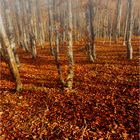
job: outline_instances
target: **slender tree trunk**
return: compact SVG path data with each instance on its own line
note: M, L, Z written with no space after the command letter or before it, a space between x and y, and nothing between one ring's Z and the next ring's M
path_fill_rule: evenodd
M27 8L29 12L28 17L28 23L29 37L30 41L31 49L32 58L35 59L36 59L37 53L36 47L35 34L33 31L33 16L32 18L33 11L33 7L32 9L33 5L33 1L32 0L28 0L27 4Z
M53 42L53 29L52 25L53 27L52 23L53 17L52 19L53 14L52 16L52 11L50 1L49 2L48 12L48 16L49 20L48 18L49 22L49 38L50 48L50 52L53 57L54 55Z
M96 56L95 47L96 49L95 42L95 36L93 22L93 5L91 0L88 0L87 8L86 19L87 25L88 37L87 41L88 41L87 47L88 45L87 49L88 47L88 57L90 62L94 62L95 58L96 60Z
M5 30L3 23L1 13L0 16L0 34L2 41L4 45L1 47L5 47L5 49L7 53L9 61L10 71L11 69L12 74L16 81L16 90L19 91L22 89L22 84L20 78L19 72L17 67L14 55L12 50L10 46L10 42L9 41L6 33Z
M128 18L129 14L129 3L127 2L126 15L124 29L124 38L123 45L126 45L126 36L127 32L128 20L129 16Z
M59 24L60 22L58 18L57 14L59 14L57 10L58 6L57 8L56 2L58 1L54 0L53 1L53 19L54 25L55 39L55 47L56 45L55 52L55 57L56 63L58 74L59 79L63 87L64 85L64 81L62 75L62 70L60 62L60 51L59 53L60 47L60 35L59 31L60 27Z
M116 42L120 34L120 23L121 19L122 7L122 0L118 0L117 9L116 17L115 24L113 25L115 25L113 33L113 38L115 42Z
M90 13L89 8L87 8L86 19L87 17L86 21L87 21L86 25L87 23L87 32L88 30L87 35L87 46L86 44L88 57L89 62L94 62L94 59L91 52L91 34L90 30L91 32L90 28L91 30L90 24L90 20L89 22L90 18Z
M90 25L91 29L91 37L92 41L91 44L92 54L94 61L96 58L96 50L95 39L95 35L93 22L94 18L93 17L93 7L92 0L89 0L90 16L90 23L91 27Z
M68 7L68 43L67 50L68 64L68 70L67 83L67 87L70 89L72 89L73 85L74 69L73 71L74 67L73 69L74 66L73 53L73 45L72 30L73 29L72 22L72 9L71 5L72 1L70 0L67 1Z
M32 58L35 59L36 59L37 53L35 39L35 35L34 37L33 33L31 33L29 34L31 47Z
M26 12L24 0L19 0L20 6L20 11L22 14L22 18L21 25L22 23L21 28L22 28L21 31L22 35L21 36L21 45L26 52L29 52L28 41L29 41L27 36L28 32L27 26L26 23L26 18L27 20L26 16Z
M60 59L59 52L60 46L59 33L57 33L56 36L56 49L55 56L57 68L59 77L59 79L62 85L64 85L64 81L62 75L62 69L60 63Z
M128 20L127 27L126 40L127 52L127 56L129 60L130 58L130 61L133 57L133 50L131 42L132 33L133 21L133 17L132 13L133 9L133 0L127 0L128 4L128 9L129 7L128 14Z
M37 32L39 43L40 44L43 49L44 47L44 40L43 27L42 15L40 11L40 7L41 8L39 0L34 1L36 2L36 10L37 24Z
M8 32L8 36L10 44L11 47L17 64L19 66L20 63L18 55L16 51L16 43L15 38L14 25L13 25L10 13L10 5L8 5L8 1L7 0L3 0L4 6L5 10L4 8L5 15L6 17L5 18L8 26L7 27Z

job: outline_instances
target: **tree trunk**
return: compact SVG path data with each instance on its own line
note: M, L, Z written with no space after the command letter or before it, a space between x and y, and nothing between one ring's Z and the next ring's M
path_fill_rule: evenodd
M87 41L89 42L87 43L88 49L88 57L90 62L94 62L95 58L96 60L96 57L95 46L96 48L95 43L95 36L93 22L93 5L91 0L88 0L87 8L86 19L87 28L88 36L87 34L88 38Z
M18 55L16 51L16 42L15 44L16 40L15 42L15 35L14 37L15 34L14 29L14 25L13 25L10 13L11 8L10 10L10 5L8 5L8 1L7 0L3 0L5 10L4 8L4 12L6 17L5 18L8 26L7 27L8 32L8 36L11 48L13 52L17 65L19 66L20 63Z
M127 32L128 20L129 16L128 18L129 14L129 3L127 2L126 15L124 29L124 36L123 45L126 45L126 36Z
M72 89L73 85L73 81L74 73L73 68L74 64L73 55L73 44L72 31L72 27L73 29L72 24L72 9L71 5L72 1L70 0L68 2L67 0L68 10L68 43L67 50L68 64L68 70L67 83L67 87L70 89Z
M36 59L37 53L36 47L35 34L33 31L33 19L32 15L33 13L33 1L31 0L30 1L28 0L28 3L27 4L29 13L28 16L28 27L29 37L30 41L31 49L32 58L35 59Z
M59 52L60 48L60 33L59 32L60 28L59 24L60 22L58 17L57 14L59 14L57 10L58 6L57 8L56 2L58 1L54 0L53 1L53 18L54 28L53 29L55 33L55 47L56 45L55 52L55 57L57 69L60 82L62 85L63 87L64 85L64 81L62 75L62 70L60 62L60 56Z
M118 0L117 8L116 19L114 25L115 25L114 30L113 37L114 41L118 41L117 40L120 34L120 24L121 20L122 6L122 0Z
M128 60L129 58L131 60L133 56L133 50L131 42L132 33L132 29L133 25L132 26L133 22L133 17L132 13L133 9L133 1L131 0L127 0L128 4L128 10L129 8L128 13L128 21L127 26L126 39L127 53Z
M43 49L44 47L44 39L43 26L42 15L40 11L41 6L39 0L34 1L36 2L36 11L37 25L37 34L39 42L39 43Z
M31 48L32 58L35 59L36 59L37 53L36 48L35 37L31 32L29 36L30 36L30 39Z
M57 68L59 77L59 79L62 85L64 85L64 81L62 75L62 69L60 63L59 51L60 47L59 49L60 46L59 35L58 31L56 34L56 49L55 56Z
M12 49L11 49L9 41L4 27L2 19L2 17L0 14L0 35L2 39L2 41L4 45L1 47L5 47L5 49L7 53L9 61L10 71L11 69L12 74L16 81L16 90L19 91L22 89L22 84L20 78L19 72L17 67L14 55Z
M28 31L26 23L26 18L27 20L26 16L26 12L24 0L19 0L20 4L20 11L22 14L21 25L22 23L21 28L22 28L21 31L22 35L21 36L21 45L26 52L29 52L29 49L28 44L29 38L27 37Z
M48 12L48 16L49 20L48 18L49 22L49 38L50 48L50 52L53 57L54 55L53 42L53 29L52 25L53 27L52 22L53 18L52 15L53 17L52 10L50 4L50 0L49 2Z

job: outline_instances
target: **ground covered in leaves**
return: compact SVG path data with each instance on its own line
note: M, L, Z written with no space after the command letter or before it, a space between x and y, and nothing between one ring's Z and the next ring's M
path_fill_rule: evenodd
M14 93L15 85L7 66L2 60L0 63L0 108L0 138L4 140L21 139L67 140L134 140L138 140L139 126L138 122L139 116L138 107L139 95L138 97L139 85L139 59L138 61L139 53L139 39L133 40L134 56L134 60L126 60L126 47L121 45L121 42L110 46L109 43L101 41L96 42L97 48L97 60L92 64L88 64L84 47L81 43L74 46L75 73L73 90L71 92L67 90L63 90L59 82L54 57L49 55L49 45L42 49L38 48L38 56L36 60L32 60L30 54L18 49L21 61L20 72L24 90L19 93ZM62 48L61 55L61 61L64 79L66 77L67 69L66 63L65 49Z

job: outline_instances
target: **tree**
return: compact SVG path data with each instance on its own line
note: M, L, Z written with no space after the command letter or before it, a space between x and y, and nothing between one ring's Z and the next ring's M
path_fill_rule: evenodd
M20 13L21 22L20 25L21 23L21 34L22 32L21 37L21 45L23 48L23 50L24 48L26 52L29 52L29 46L28 48L29 38L28 27L26 23L27 23L26 10L26 8L24 0L20 0L18 1L19 3L21 15Z
M63 87L64 85L64 81L62 75L62 70L60 62L60 30L59 32L60 28L60 19L58 17L60 16L57 14L60 14L58 8L60 7L57 7L57 3L56 2L58 1L54 0L53 1L53 17L54 29L54 33L55 37L54 35L55 41L55 58L58 74L60 83L61 83Z
M55 56L54 55L53 42L53 24L52 26L53 22L52 24L53 20L52 10L51 7L50 0L49 0L48 9L48 18L49 22L48 20L49 24L49 30L48 28L49 34L49 39L50 47L50 51L51 55Z
M87 47L89 60L90 62L94 62L95 58L96 60L95 45L95 35L93 21L93 5L92 0L88 0L86 12L86 17L87 31L87 37L88 35L87 42L88 42Z
M16 42L15 38L16 40L15 35L14 26L12 22L12 19L10 13L10 9L11 11L9 4L7 0L3 0L3 4L4 8L3 6L4 9L3 9L5 17L5 20L7 24L6 28L7 26L7 31L8 35L7 33L8 36L7 37L9 38L9 42L13 52L17 65L19 66L19 64L20 64L18 55L16 51Z
M67 50L68 64L68 70L67 83L67 87L70 89L72 89L73 83L74 72L73 67L74 67L73 52L73 44L72 31L73 27L72 22L72 5L71 7L72 1L70 0L67 1L68 9L68 43Z
M6 33L2 18L1 11L0 12L0 39L2 43L2 46L5 51L7 54L9 62L8 64L9 64L10 71L11 71L14 78L16 82L16 90L19 91L22 89L22 84L20 78L19 71L17 67L15 58L12 50L10 44L8 37Z
M120 24L121 20L122 6L122 0L118 0L117 6L116 17L114 25L113 35L113 39L116 41L120 34Z
M35 60L37 55L36 44L35 37L35 33L33 29L34 28L33 23L33 16L32 18L33 10L33 1L32 0L28 0L27 3L27 7L28 5L27 10L29 11L28 18L28 25L29 37L31 48L31 52L33 60L34 58Z
M128 59L132 59L133 55L133 50L131 42L132 34L133 21L133 17L132 13L133 9L133 0L127 0L128 6L128 14L127 12L128 16L127 25L126 30L127 28L126 33L126 41L127 51L127 55Z
M41 9L40 1L36 0L35 1L36 5L35 3L36 7L36 13L37 27L37 38L39 41L39 43L43 49L44 45L44 43L43 45L44 41L44 35L43 28L43 24L42 13L44 13L40 11Z

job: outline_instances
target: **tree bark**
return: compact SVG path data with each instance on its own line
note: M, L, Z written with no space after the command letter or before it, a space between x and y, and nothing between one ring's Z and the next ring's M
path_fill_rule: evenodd
M29 14L28 15L28 25L29 37L30 41L31 49L32 58L35 59L36 59L37 55L36 44L35 37L35 33L33 31L33 16L32 18L33 10L33 1L32 0L28 0L28 4L27 2Z
M62 70L60 62L60 32L59 34L60 26L60 19L59 19L57 14L59 14L57 10L58 6L57 8L56 2L58 1L54 0L53 0L53 4L52 2L53 8L53 18L54 28L53 29L55 33L54 32L55 37L54 35L55 41L55 57L56 63L58 74L59 80L62 85L63 87L64 85L64 81L62 75Z
M56 37L56 47L55 56L56 62L58 73L59 79L62 85L64 85L64 81L62 75L62 69L60 63L60 58L59 53L60 45L59 34L57 30Z
M116 19L114 25L115 25L114 29L113 38L115 42L116 42L120 34L120 24L121 20L122 6L122 0L118 0L117 8Z
M94 62L95 58L96 60L96 56L95 47L96 49L95 42L95 36L93 22L93 5L91 0L88 0L87 8L86 17L87 30L88 36L87 34L88 38L87 41L89 42L87 43L88 49L88 57L90 62Z
M16 51L16 43L15 36L14 25L13 25L10 13L10 5L8 5L8 1L7 0L3 0L4 8L5 17L7 24L7 28L8 36L7 36L9 39L10 45L14 55L16 62L19 67L20 63L18 55Z
M68 2L67 0L68 10L68 43L67 50L68 64L68 70L67 83L67 87L70 89L72 89L73 85L74 69L73 71L74 67L73 52L73 45L72 30L73 26L72 25L72 9L71 5L72 1L70 0Z
M54 55L53 42L53 29L52 25L53 27L52 23L53 17L51 16L53 16L50 2L49 0L48 14L48 16L49 20L48 18L49 22L49 38L50 48L50 52L53 57Z
M126 36L127 32L128 20L129 16L128 18L129 14L129 3L127 2L126 15L124 29L124 36L123 45L126 45Z
M16 82L16 90L19 91L22 89L22 84L20 78L19 72L17 67L14 55L12 50L10 46L10 43L8 38L4 27L2 17L0 12L0 33L1 39L4 45L1 47L5 47L5 49L7 53L9 61L9 66L13 76L15 78Z
M128 19L127 28L126 39L127 53L127 58L131 60L133 57L133 50L131 42L132 34L133 21L133 17L132 13L133 9L133 0L127 0L128 4L128 10L129 8L128 13Z

